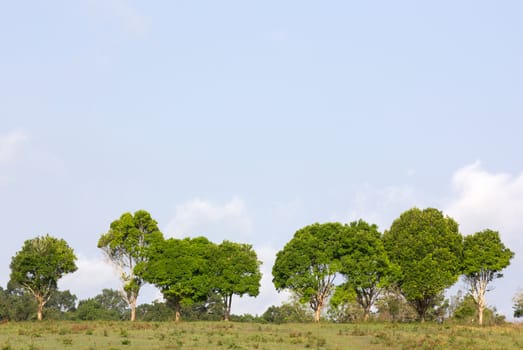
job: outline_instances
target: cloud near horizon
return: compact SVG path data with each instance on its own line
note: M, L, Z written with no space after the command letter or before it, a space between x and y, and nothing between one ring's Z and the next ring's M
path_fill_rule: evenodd
M176 207L174 216L166 226L164 231L166 236L178 238L188 236L192 237L201 236L205 236L214 242L218 243L226 239L234 241L239 241L248 237L252 231L253 224L243 200L237 197L233 197L230 201L220 205L207 200L196 198L189 201Z
M445 212L456 219L460 224L462 233L466 235L488 228L500 231L500 235L510 241L519 242L521 233L523 229L523 222L520 217L523 212L523 173L516 175L505 173L491 173L483 169L479 161L462 168L455 172L452 179L453 196L445 208Z

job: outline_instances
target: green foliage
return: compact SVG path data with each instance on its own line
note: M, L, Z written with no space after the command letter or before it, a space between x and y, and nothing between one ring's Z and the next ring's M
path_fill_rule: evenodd
M45 235L30 240L26 240L21 250L13 257L10 265L11 271L10 281L24 288L34 296L38 303L38 320L42 318L43 307L57 288L57 281L65 274L73 272L77 269L75 262L76 257L73 251L67 244L65 240Z
M401 268L401 273L397 282L407 300L415 307L420 320L424 320L427 312L441 293L456 282L460 273L462 246L462 237L458 230L458 225L452 218L443 216L440 210L432 208L421 210L416 207L401 214L399 218L394 221L389 231L385 232L383 239L390 260Z
M215 321L222 320L224 316L226 307L223 298L218 294L212 291L205 300L192 303L186 305L182 305L181 310L181 316L184 320L191 321L195 321L199 320L204 321Z
M393 285L387 288L381 295L379 299L377 300L376 305L378 312L378 319L382 321L403 322L409 322L415 320L417 316L416 310L413 307L405 298L400 289L397 286Z
M215 250L215 245L204 237L193 238L158 240L147 249L147 260L136 266L136 274L146 281L155 285L159 288L167 302L175 308L177 321L180 316L181 306L191 304L195 302L204 301L212 290L212 280L210 263L211 257Z
M451 320L458 323L465 324L477 324L479 316L478 313L477 305L472 295L468 294L463 297L459 297L456 307L451 316ZM484 311L484 324L489 325L504 324L504 316L497 314L496 309L487 307Z
M283 303L279 306L271 306L265 311L261 317L262 320L269 323L274 323L278 324L285 323L299 323L308 322L311 317L310 313L303 307L303 305L296 300L287 303Z
M7 289L0 288L0 320L21 321L27 321L35 318L34 312L37 308L37 304L35 298L28 292L23 289L14 287L12 283L8 285Z
M341 267L340 271L344 276L346 280L344 287L353 291L356 297L355 299L363 309L364 319L368 319L370 310L383 288L389 286L395 278L398 273L398 268L390 263L381 238L381 234L376 225L371 225L362 220L351 223L348 227L346 239L347 241L346 248L341 258Z
M168 321L174 319L174 310L164 302L154 301L150 304L142 304L137 306L136 312L137 316L137 320L144 321Z
M80 301L75 314L76 318L80 320L123 320L129 318L129 313L128 304L123 295L120 291L109 289L103 289L101 294L96 295L95 297Z
M514 313L514 317L518 318L523 317L523 292L521 289L514 297L513 299L514 305L513 304Z
M246 294L250 296L257 296L259 292L261 276L260 267L261 263L257 258L256 253L249 244L242 244L228 241L224 241L217 246L212 256L211 269L213 290L223 298L224 304L224 319L228 320L231 312L232 296L237 295L242 296Z
M496 278L502 277L501 271L509 265L514 253L503 244L497 231L486 229L464 238L463 249L463 274L469 278L478 279L484 275L489 282Z
M98 242L98 248L102 249L105 254L115 266L119 268L123 285L127 300L132 309L131 320L134 320L134 314L136 303L143 280L135 274L134 269L136 265L145 261L145 248L152 242L163 239L163 236L158 227L156 222L146 210L138 210L134 214L128 213L122 214L120 218L111 223L109 231L101 236Z
M119 315L115 312L104 308L101 303L93 298L88 298L90 299L81 300L75 313L75 318L79 320L120 320Z
M477 306L479 325L483 324L483 312L486 307L485 294L489 285L494 279L502 277L501 271L509 265L514 253L504 246L497 231L486 229L464 238L463 249L463 272L465 280L468 284L471 295Z
M347 230L346 226L339 223L329 223L321 224L317 223L305 227L297 231L294 236L277 255L272 271L274 285L278 291L287 289L297 294L303 303L309 303L311 309L315 311L315 321L319 321L321 311L334 286L334 280L341 267L340 259L346 247L344 247Z
M46 308L44 313L45 319L59 320L63 320L68 319L69 315L76 310L76 302L77 298L76 295L71 294L69 290L64 291L58 291L54 292L49 300L46 304Z
M341 285L336 286L333 294L329 301L329 308L327 312L328 319L337 323L342 323L351 322L363 319L363 311L362 306L358 302L355 290L345 283Z

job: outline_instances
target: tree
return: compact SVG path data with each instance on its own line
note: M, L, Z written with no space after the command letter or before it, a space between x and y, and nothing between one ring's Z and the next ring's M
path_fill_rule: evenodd
M389 231L385 232L383 238L385 248L392 263L398 265L401 273L396 281L407 301L413 305L421 322L425 320L427 312L434 304L440 294L447 288L453 285L457 280L460 273L460 268L462 249L462 237L458 230L458 224L451 218L442 214L439 210L432 208L421 210L415 207L401 214L399 218L394 221Z
M227 241L223 241L217 248L211 259L212 259L211 267L213 270L213 281L214 291L222 297L225 307L223 319L228 322L230 315L233 295L237 295L242 296L246 294L250 296L257 296L259 292L261 276L260 267L261 263L257 258L256 253L249 244L243 244Z
M346 226L339 223L327 223L321 224L317 223L305 227L297 231L294 236L277 255L272 271L274 285L278 291L287 289L297 294L303 304L308 302L314 313L314 322L319 322L322 310L332 290L336 276L340 269L340 260L347 232Z
M7 289L3 290L0 286L0 320L23 321L27 321L34 318L34 310L38 307L35 298L27 291L21 288L13 286L13 283L8 283Z
M166 321L171 320L174 316L173 309L166 305L166 303L154 300L151 304L142 304L137 306L137 319L143 321L149 322L150 321Z
M109 231L101 236L98 242L98 248L101 248L108 259L112 264L118 268L123 285L126 299L131 309L131 321L135 321L137 300L143 281L142 279L135 274L134 269L136 265L144 261L144 250L153 240L162 238L162 234L159 230L156 222L146 210L138 210L134 214L128 213L122 214L120 218L111 223Z
M70 314L76 310L76 303L77 297L68 290L62 291L56 290L58 291L54 292L49 300L46 304L44 315L46 319L50 319L61 320L66 319Z
M348 227L348 240L350 242L341 259L341 267L340 271L346 279L344 287L354 292L356 301L363 308L363 320L368 321L371 308L383 289L389 285L392 281L396 272L395 267L390 263L381 239L381 235L376 225L371 225L362 220L350 223Z
M26 240L21 250L13 257L10 265L11 271L10 281L21 286L30 292L35 298L38 304L37 319L42 321L42 315L44 306L57 288L57 281L65 274L76 271L77 267L75 263L76 257L73 251L67 244L65 240L45 235L30 240Z
M203 236L192 239L188 238L182 239L171 238L166 240L158 240L147 249L146 259L136 266L136 274L144 280L157 286L162 293L167 303L175 309L175 322L180 321L182 306L206 300L213 287L210 264L211 257L215 250L215 245Z
M514 297L513 299L514 305L513 304L514 313L514 317L518 318L523 317L523 290L520 290Z
M416 319L417 313L411 304L407 301L399 288L395 285L391 285L383 291L380 297L376 302L376 306L378 314L378 319L382 321L402 322L407 321L411 321Z
M280 306L271 306L265 311L261 317L262 320L266 322L279 324L284 323L299 323L310 322L311 316L310 308L309 308L300 302L299 298L296 294L292 294L290 300L281 304Z
M327 312L328 319L336 323L344 323L351 322L363 319L363 310L360 303L356 299L356 292L346 284L335 286L334 292L329 301L329 308Z
M486 303L485 294L488 290L488 284L495 279L503 276L501 271L509 265L514 253L507 248L501 241L497 231L486 229L464 238L463 249L463 272L465 281L469 287L469 291L476 304L479 325L483 325L483 312L487 306Z

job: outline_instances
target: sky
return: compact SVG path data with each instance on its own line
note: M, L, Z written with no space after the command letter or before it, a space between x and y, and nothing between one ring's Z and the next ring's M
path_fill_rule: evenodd
M201 1L54 0L26 2L0 0L0 206L3 242L0 248L0 285L7 285L10 261L26 240L46 233L65 239L78 255L78 271L61 279L60 286L83 299L97 295L104 288L120 288L118 277L96 246L98 239L122 213L144 209L150 212L166 237L205 236L217 243L225 239L252 244L263 264L261 294L256 298L233 299L233 313L262 314L270 305L278 305L289 296L273 290L271 270L275 256L300 228L315 222L367 220L385 231L401 213L413 207L436 207L457 221L464 236L488 228L499 231L503 242L516 253L511 265L487 296L487 303L512 320L512 298L523 286L523 219L523 137L523 41L522 2L518 1L296 1ZM150 302L160 294L151 286L145 287L138 302ZM460 281L453 290L466 288Z

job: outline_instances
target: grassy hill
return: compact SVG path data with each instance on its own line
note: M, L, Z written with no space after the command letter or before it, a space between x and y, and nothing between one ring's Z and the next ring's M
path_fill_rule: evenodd
M0 324L0 350L15 349L79 349L86 350L145 349L149 350L172 349L267 349L323 349L327 350L344 349L366 350L383 349L428 349L478 350L493 349L506 350L523 348L523 325L510 324L483 328L445 324L400 324L380 323L358 324L284 324L280 325L247 323L205 322L172 323L168 322L135 323L125 322L59 322L46 321L39 323L31 322Z

